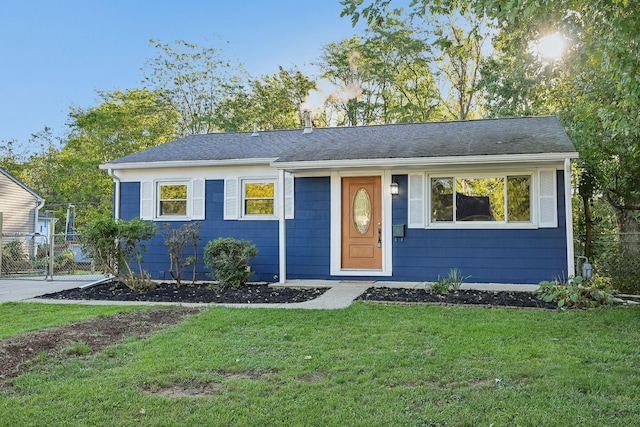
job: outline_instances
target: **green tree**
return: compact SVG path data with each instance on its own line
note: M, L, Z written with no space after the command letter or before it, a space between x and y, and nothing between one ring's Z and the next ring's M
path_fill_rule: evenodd
M523 45L525 41L535 40L552 31L558 31L570 40L571 45L561 61L546 66L560 68L545 81L556 99L551 108L560 116L580 151L581 164L596 186L596 192L601 194L614 210L619 231L623 233L623 245L629 250L640 251L638 214L640 210L640 157L638 153L640 146L640 57L637 53L640 46L640 9L637 1L607 1L565 0L553 2L533 3L520 0L508 3L483 1L478 2L476 10L484 12L501 23L500 33L505 40ZM514 9L521 13L514 14Z
M3 141L0 145L0 167L19 179L20 179L23 167L24 167L24 160L26 156L23 149L18 146L18 142L14 140L7 141Z
M468 13L464 14L440 1L434 2L432 14L426 3L415 1L411 3L416 9L407 16L400 8L391 10L391 2L387 0L374 1L365 6L361 0L343 0L343 15L351 15L354 24L362 17L367 19L369 25L366 34L384 35L387 48L398 54L395 58L385 58L381 51L370 54L369 62L393 70L394 80L402 76L401 69L407 64L418 65L416 75L428 80L437 80L429 83L428 99L432 107L421 111L428 111L428 117L409 118L410 121L477 118L480 114L479 98L481 89L478 83L480 76L480 67L483 56L482 50L487 31L483 19ZM414 85L407 93L420 94L419 87Z
M580 164L588 178L581 181L588 187L580 190L587 200L594 195L601 195L615 213L617 229L621 232L621 259L638 260L640 256L640 186L640 94L640 8L637 0L569 0L547 1L513 0L477 0L467 3L456 0L417 0L412 3L412 13L421 16L441 15L456 10L461 14L473 13L478 17L487 17L496 32L494 39L495 56L485 64L483 83L488 99L495 99L486 107L495 115L552 113L558 115L580 152ZM343 0L343 15L349 15L354 22L361 18L376 22L383 18L393 2L386 0ZM568 47L560 60L553 61L530 54L531 44L557 31L568 40Z
M329 106L336 111L339 125L348 125L426 121L438 116L438 94L431 68L434 61L430 45L422 34L409 24L396 16L389 16L386 20L367 29L363 37L358 36L324 46L320 64L323 77L339 89L327 98Z
M438 57L438 67L437 74L443 77L442 86L448 89L440 92L447 95L441 97L441 103L445 110L447 119L462 120L479 117L480 108L478 104L479 91L480 69L483 57L482 50L484 37L481 33L479 26L471 21L466 23L471 29L467 31L450 19L447 23L437 28L435 32L437 37L436 44L441 48Z
M337 43L330 43L324 46L320 64L323 78L327 80L339 90L327 96L327 103L336 111L338 125L351 126L376 123L374 98L376 93L369 85L370 81L366 75L367 71L362 56L362 42L357 35L352 38L343 40Z
M229 132L244 131L251 131L254 123L262 130L287 129L303 126L302 106L309 93L316 85L314 81L297 69L286 70L280 66L278 73L251 80L247 86L234 91L223 101L215 114L213 122L218 129Z
M97 216L111 212L113 196L113 180L105 171L99 170L98 166L108 161L167 142L175 138L175 124L178 118L174 111L167 109L159 94L145 89L133 89L125 91L115 91L111 93L99 92L102 101L98 106L85 109L74 109L71 113L71 130L67 140L59 150L49 150L48 154L31 163L37 166L33 172L40 183L35 188L42 189L42 194L47 200L48 205L57 212L56 216L63 219L68 203L75 204L77 221L82 224Z
M224 57L221 50L213 47L202 47L180 40L169 45L151 39L151 43L158 51L158 56L147 61L144 71L144 83L158 92L167 105L167 109L179 113L179 119L176 124L177 136L193 134L208 133L218 130L216 123L216 116L228 93L235 93L242 88L247 78L240 65L233 66L230 60Z
M366 37L363 48L363 54L366 59L369 77L377 91L379 122L384 123L411 122L432 120L442 114L437 101L440 96L433 74L434 55L432 47L425 34L398 16L390 16L382 23L366 30Z
M277 74L264 76L261 81L255 79L252 83L252 97L257 121L262 129L283 129L299 127L304 124L301 108L310 91L315 88L316 84L301 72L295 69L288 71L280 67Z

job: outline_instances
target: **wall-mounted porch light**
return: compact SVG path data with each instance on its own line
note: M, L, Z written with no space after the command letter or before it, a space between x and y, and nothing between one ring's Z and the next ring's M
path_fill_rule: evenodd
M390 191L391 195L398 195L399 193L399 184L395 181L390 184Z

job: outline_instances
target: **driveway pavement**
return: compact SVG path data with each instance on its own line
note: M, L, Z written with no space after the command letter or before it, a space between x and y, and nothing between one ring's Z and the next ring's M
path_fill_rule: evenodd
M44 294L56 292L81 286L90 281L80 281L60 280L46 281L43 279L38 280L20 279L0 279L0 303L9 302L16 302L31 299Z

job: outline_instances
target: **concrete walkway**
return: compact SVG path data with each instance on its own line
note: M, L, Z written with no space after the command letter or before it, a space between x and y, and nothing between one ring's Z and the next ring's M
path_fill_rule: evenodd
M353 281L307 280L293 280L283 284L274 284L273 287L315 288L320 287L330 288L322 295L314 300L298 303L250 304L215 304L193 303L169 303L126 301L63 300L55 299L41 299L36 297L47 293L51 293L82 286L90 282L84 281L55 280L51 281L39 280L25 280L1 279L0 284L0 303L9 302L29 302L59 304L114 305L164 305L205 306L214 305L241 308L275 308L298 309L342 309L350 306L357 297L370 287L381 287L423 289L429 286L427 282ZM538 285L492 284L464 284L461 289L473 289L493 291L508 290L535 291Z

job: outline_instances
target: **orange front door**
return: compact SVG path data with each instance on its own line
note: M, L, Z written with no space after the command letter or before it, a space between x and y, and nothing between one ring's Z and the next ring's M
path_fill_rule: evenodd
M341 237L342 241L341 252L341 267L345 269L357 269L378 270L382 269L382 216L381 177L344 177L342 181L342 214Z

